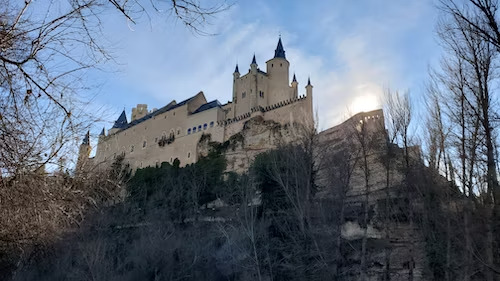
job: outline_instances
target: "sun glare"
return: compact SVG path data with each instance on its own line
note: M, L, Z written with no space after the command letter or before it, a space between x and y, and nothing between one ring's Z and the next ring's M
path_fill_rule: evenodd
M365 95L359 96L354 99L351 104L350 109L353 115L354 114L361 112L365 112L377 109L379 106L380 108L380 103L377 96L376 96L372 94L369 94Z

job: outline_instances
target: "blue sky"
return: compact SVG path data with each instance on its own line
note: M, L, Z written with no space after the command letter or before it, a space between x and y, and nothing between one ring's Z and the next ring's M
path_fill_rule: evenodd
M135 26L118 15L109 14L104 22L104 32L117 63L107 66L108 72L91 72L89 76L95 96L92 107L108 109L104 122L96 125L93 130L97 134L104 124L108 130L124 108L129 119L131 108L139 103L146 103L150 109L163 106L174 99L179 102L203 90L208 100L219 99L223 104L231 98L232 76L236 62L242 73L246 73L254 53L261 68L265 71L265 61L273 57L279 33L281 34L287 57L290 62L290 75L296 73L299 84L300 93L305 93L305 87L309 75L314 88L314 108L319 116L319 129L325 129L337 124L350 114L379 107L379 97L385 87L402 90L410 90L414 102L418 103L423 93L428 67L437 63L440 55L440 49L435 38L434 28L438 14L432 0L286 1L236 1L229 10L217 15L205 29L217 34L213 36L199 36L186 29L182 24L166 14L151 14L149 18L143 16Z

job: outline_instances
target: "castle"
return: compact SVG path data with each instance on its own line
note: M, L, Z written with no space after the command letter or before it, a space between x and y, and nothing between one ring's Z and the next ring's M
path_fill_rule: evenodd
M218 100L208 102L203 92L178 103L174 100L162 108L149 111L144 103L132 109L131 122L128 121L124 110L106 134L104 127L100 134L95 157L89 158L91 150L89 132L85 137L80 147L77 169L89 164L94 165L112 162L119 155L124 155L124 160L132 170L140 168L157 166L164 162L172 163L177 158L182 166L196 162L199 156L197 145L202 134L210 134L212 141L223 142L242 130L245 122L256 116L282 124L313 123L312 98L312 86L309 78L303 94L299 93L298 84L295 74L290 84L289 62L286 57L281 38L279 38L273 57L266 62L266 71L260 70L254 54L248 73L241 75L237 64L233 76L232 101L222 105Z

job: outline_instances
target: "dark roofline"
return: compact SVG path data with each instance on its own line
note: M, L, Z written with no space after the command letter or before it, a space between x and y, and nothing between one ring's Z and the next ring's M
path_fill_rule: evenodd
M155 111L150 113L139 119L137 119L125 125L120 128L121 130L115 133L118 133L127 129L143 122L153 117L158 115L172 110L187 104L187 103L195 98L199 93L181 102L176 104L171 104L176 102L175 101L175 100L171 102L165 106ZM218 100L214 100L214 101L204 104L197 109L192 114L198 113L211 108L215 107L217 106L213 106L202 110L199 110L205 105L210 104L215 102L218 107L222 106Z
M214 100L210 102L202 105L191 114L194 114L199 113L216 107L220 108L222 107L221 103L217 100Z

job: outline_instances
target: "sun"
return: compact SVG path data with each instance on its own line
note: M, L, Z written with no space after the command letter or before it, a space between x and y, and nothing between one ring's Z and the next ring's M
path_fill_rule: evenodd
M374 110L380 107L380 103L378 98L376 95L372 94L366 94L354 98L352 102L351 101L350 109L354 115L355 114L361 112L365 112Z

